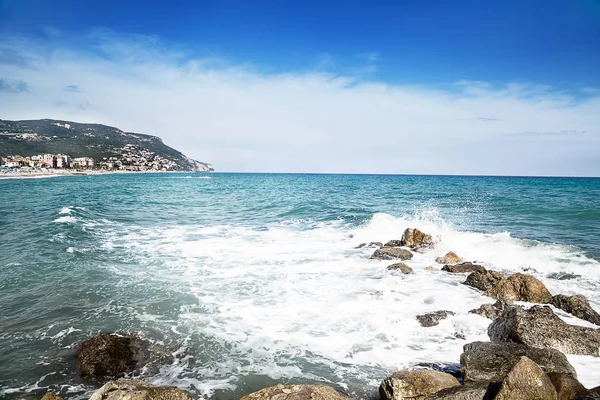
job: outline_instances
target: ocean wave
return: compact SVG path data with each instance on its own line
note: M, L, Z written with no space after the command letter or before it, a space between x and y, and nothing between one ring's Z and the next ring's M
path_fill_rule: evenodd
M77 217L76 217L68 215L54 219L53 222L58 223L64 223L73 224L78 222L78 221Z

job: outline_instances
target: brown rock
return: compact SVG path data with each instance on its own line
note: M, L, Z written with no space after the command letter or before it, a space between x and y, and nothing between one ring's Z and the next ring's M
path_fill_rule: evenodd
M538 365L524 355L513 367L502 383L499 391L494 400L557 400L557 394L550 380Z
M433 245L433 240L431 236L422 232L415 228L407 228L404 233L401 240L403 246L405 246L413 248L424 247Z
M430 327L438 325L440 321L446 318L451 315L455 315L453 311L441 310L430 313L415 316L416 318L423 327Z
M552 348L567 354L574 354L599 356L600 340L600 330L567 324L554 314L550 306L534 306L527 310L516 307L509 307L495 320L488 326L488 334L493 342L510 342L521 343L540 348Z
M562 373L551 372L546 374L557 392L558 400L570 400L576 397L588 395L590 392L579 382L570 375Z
M471 273L477 271L485 272L487 270L480 265L477 265L470 262L464 262L464 263L453 265L445 265L441 270L454 273Z
M48 391L42 398L42 400L65 400L60 396L59 396L54 393L50 391Z
M278 385L262 389L258 391L242 397L241 400L345 400L346 398L329 386L313 385L282 385Z
M573 315L581 319L588 321L597 325L600 325L600 315L593 309L585 296L581 295L568 296L559 294L552 297L552 304L556 307Z
M498 300L493 304L486 303L476 309L470 310L469 313L477 314L490 319L494 320L501 315L504 310L508 307L512 305L512 302L506 302L502 300Z
M435 268L431 266L427 266L425 269L425 270L430 271L435 271Z
M485 292L484 295L497 299L501 299L545 304L552 302L552 295L542 282L532 276L525 274L517 273L507 278L499 281L496 285Z
M461 258L455 253L451 251L452 252L448 252L445 256L441 257L437 257L435 261L440 264L456 264L461 262Z
M163 387L155 386L145 382L135 379L126 379L122 378L115 381L108 382L93 394L89 400L192 400L192 397L186 392L175 387Z
M458 380L451 375L443 372L427 370L417 370L415 371L398 371L383 381L379 389L381 400L425 400L428 396L441 390L459 385Z
M408 250L397 247L383 247L383 248L376 250L371 257L371 259L388 260L393 260L397 259L402 260L408 260L412 258L413 254Z
M488 270L486 271L476 271L468 275L466 280L464 284L478 289L484 291L491 289L504 279L503 275L495 271Z
M404 274L411 274L414 272L412 268L403 263L396 263L387 267L388 270L398 270Z

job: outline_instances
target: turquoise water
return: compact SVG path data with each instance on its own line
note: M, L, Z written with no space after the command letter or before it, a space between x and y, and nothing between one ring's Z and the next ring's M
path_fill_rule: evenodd
M488 321L467 311L489 300L460 284L462 277L424 270L437 257L452 249L464 258L507 273L526 270L542 279L553 293L584 293L600 310L600 179L416 176L243 174L135 174L0 180L0 396L11 398L56 390L68 398L87 398L95 386L76 378L74 352L78 343L96 332L116 330L138 332L175 353L177 362L143 378L155 383L177 385L203 398L235 399L250 391L278 382L323 382L333 384L357 399L375 395L379 381L396 369L422 362L457 363L464 341L456 339L455 333L466 335L467 341L485 340ZM406 227L417 227L436 237L436 247L410 260L416 274L406 277L388 273L385 262L368 260L371 250L354 248L362 242L398 239ZM591 358L577 357L571 359L584 383L600 385L600 363ZM443 308L458 314L434 328L421 328L413 318L416 314ZM560 316L571 323L582 323L565 314ZM566 273L576 276L572 279L558 279Z

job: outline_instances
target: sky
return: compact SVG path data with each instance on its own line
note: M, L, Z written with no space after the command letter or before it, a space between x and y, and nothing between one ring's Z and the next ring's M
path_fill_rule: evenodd
M190 157L214 164L216 171L508 175L600 176L600 0L480 0L312 1L207 1L175 0L167 2L96 0L0 0L0 119L56 119L107 124L127 131L153 134Z

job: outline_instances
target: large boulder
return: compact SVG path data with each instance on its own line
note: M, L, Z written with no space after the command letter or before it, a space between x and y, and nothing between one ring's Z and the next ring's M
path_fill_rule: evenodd
M455 253L451 251L444 256L442 257L437 257L435 261L440 264L457 264L461 262L461 258Z
M494 400L557 400L557 393L550 380L538 365L527 357L523 356L513 367L502 383L499 391Z
M562 373L551 372L546 374L557 392L557 396L558 400L571 400L576 397L581 396L589 395L590 391L588 390L579 382L570 375Z
M409 228L404 231L401 241L403 246L414 248L425 247L433 245L433 240L431 235L426 234L415 228Z
M552 302L552 296L546 287L542 282L530 275L520 273L516 273L508 278L502 280L484 293L487 296L498 299L521 301L544 304Z
M414 272L412 268L403 263L394 263L387 267L387 270L394 271L399 271L404 274L411 274Z
M424 400L430 395L444 389L460 385L457 379L451 375L443 372L428 370L418 370L408 371L404 370L395 373L383 381L379 389L381 400Z
M115 381L108 382L93 394L89 400L193 400L190 394L176 387L157 386L135 379L128 379L122 378Z
M422 327L430 327L438 325L440 321L446 318L451 315L455 315L455 313L451 311L445 310L433 311L435 312L419 315L417 315L416 318Z
M445 265L441 270L454 273L471 273L477 271L484 272L487 270L483 266L474 264L470 262L464 262L464 263L452 265Z
M466 280L464 284L478 289L484 291L491 289L504 279L504 276L496 271L486 270L482 271L480 270L472 273L468 275Z
M527 310L516 307L507 308L497 319L492 322L488 328L488 334L492 341L499 342L515 342L541 348L552 348L567 354L574 354L599 356L600 340L600 330L567 324L554 314L550 306L534 306Z
M428 397L427 400L484 400L493 399L499 389L500 384L495 382L492 383L482 382L473 383L452 387L453 388L444 389Z
M329 386L315 385L280 385L265 388L242 397L241 400L344 400L347 398Z
M125 335L101 333L81 343L77 349L78 368L81 378L101 380L120 377L137 369L144 367L151 369L162 363L172 363L172 355L163 349L153 346L148 342L134 335Z
M502 300L498 300L493 304L487 303L483 305L476 309L471 310L468 312L480 315L489 319L494 320L501 315L504 310L508 307L512 306L512 302L506 302Z
M412 258L413 254L409 251L405 249L398 247L384 247L375 251L371 257L371 259L386 260L408 260Z
M562 352L552 349L542 349L516 343L475 342L464 345L460 360L462 376L465 383L474 382L494 382L501 381L522 356L526 356L542 368L546 373L561 373L576 377L576 371Z
M552 305L577 317L600 326L600 315L593 309L585 296L581 295L566 296L566 295L559 294L552 297Z

